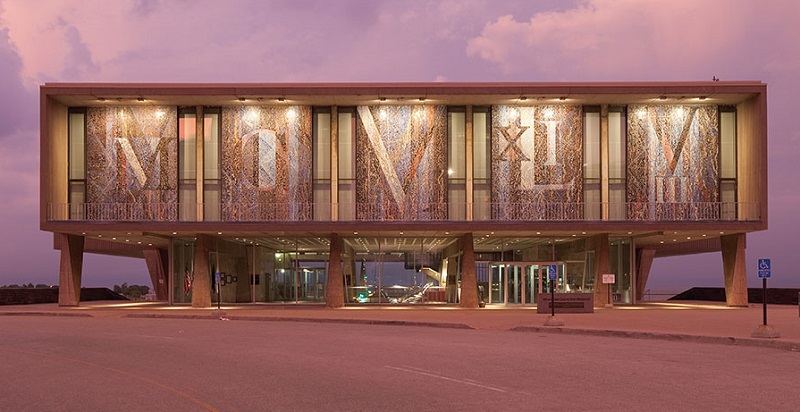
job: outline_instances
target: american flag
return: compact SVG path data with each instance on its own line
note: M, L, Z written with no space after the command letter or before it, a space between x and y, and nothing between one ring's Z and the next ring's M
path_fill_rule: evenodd
M184 291L185 295L188 295L191 290L192 282L192 276L188 269L185 270L184 279Z

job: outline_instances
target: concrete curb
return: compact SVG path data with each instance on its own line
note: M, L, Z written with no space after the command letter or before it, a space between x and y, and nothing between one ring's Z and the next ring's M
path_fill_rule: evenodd
M643 332L633 331L590 329L580 329L556 327L522 326L511 328L510 331L519 332L549 333L583 335L626 338L674 341L692 343L702 343L757 347L763 347L790 351L795 352L800 352L800 343L783 341L772 339L760 339L729 337L696 335L669 333Z
M0 316L40 316L63 317L93 317L91 314L87 313L59 312L0 312Z
M475 330L475 328L465 324L455 323L423 322L396 320L389 320L334 318L311 318L277 317L237 316L224 316L224 319L240 321L292 322L319 323L334 323L397 326L409 326L439 328ZM170 319L185 319L216 320L221 318L217 316L207 315L141 314L128 314L122 317L129 318Z

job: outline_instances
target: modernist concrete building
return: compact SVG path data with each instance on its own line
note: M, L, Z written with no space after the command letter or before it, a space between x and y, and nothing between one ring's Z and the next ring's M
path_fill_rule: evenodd
M683 82L679 83L380 83L288 84L46 84L41 87L41 229L54 233L54 245L61 253L59 304L78 305L83 253L100 253L145 258L159 300L207 308L219 299L224 303L315 302L338 305L438 303L477 307L480 300L490 304L535 304L551 284L560 293L589 293L600 306L611 296L620 304L641 301L653 258L721 251L728 305L746 305L745 234L767 228L767 86L760 82ZM612 284L603 284L603 274L615 274Z

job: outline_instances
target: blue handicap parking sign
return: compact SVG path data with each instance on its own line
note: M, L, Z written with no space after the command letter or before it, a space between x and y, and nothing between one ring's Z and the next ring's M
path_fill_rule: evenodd
M549 280L557 280L557 266L555 265L549 265L548 270L548 275Z
M758 259L758 278L771 278L771 259Z

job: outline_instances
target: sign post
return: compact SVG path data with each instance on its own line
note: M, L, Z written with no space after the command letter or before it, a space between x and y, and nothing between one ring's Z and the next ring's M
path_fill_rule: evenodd
M613 301L611 297L611 285L615 283L615 274L602 274L602 282L606 285L608 297L608 300L605 307L609 308L613 307Z
M558 275L557 264L547 265L548 280L550 284L550 295L551 293L550 302L551 316L545 321L544 326L564 326L565 324L564 320L555 316L555 290L557 283Z
M217 293L218 310L221 310L221 273L217 271L215 275L215 280Z
M767 326L767 279L771 277L771 259L758 259L758 277L762 279L763 299L763 325Z
M557 282L557 265L549 265L548 270L548 277L551 287L551 300L550 304L551 310L551 316L555 317L555 309L554 311L555 304L554 293L555 289L555 285Z
M763 299L763 324L757 326L750 336L758 338L779 338L780 336L779 332L772 326L768 325L767 320L767 279L771 277L771 259L763 258L758 260L758 269L757 267L758 278L762 279Z

